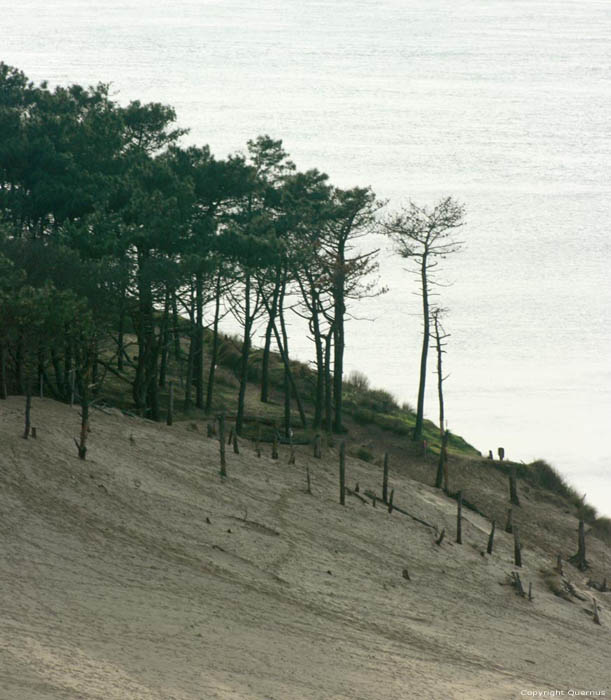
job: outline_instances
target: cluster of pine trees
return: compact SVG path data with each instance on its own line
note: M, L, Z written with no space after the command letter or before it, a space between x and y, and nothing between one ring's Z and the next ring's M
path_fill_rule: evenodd
M342 431L342 389L345 325L350 300L377 293L373 276L377 266L376 253L357 241L374 228L381 203L370 188L337 189L320 170L298 171L279 142L265 135L248 142L246 151L218 160L207 147L183 147L172 107L135 101L123 107L111 98L108 85L56 87L32 84L22 72L0 62L0 395L29 392L41 382L46 394L65 401L74 393L99 392L102 378L110 373L130 384L134 405L141 415L158 421L163 411L159 397L173 362L180 366L184 377L184 405L211 411L214 393L220 319L229 312L240 322L241 336L236 425L239 434L243 429L246 386L255 328L265 328L260 399L268 401L270 350L276 347L284 367L285 404L297 405L303 425L307 421L290 362L286 315L294 310L307 321L314 348L315 386L311 423L314 428ZM204 328L210 329L212 342L204 344Z

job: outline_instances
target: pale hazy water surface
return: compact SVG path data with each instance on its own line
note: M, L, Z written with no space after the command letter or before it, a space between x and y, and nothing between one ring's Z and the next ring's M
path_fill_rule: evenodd
M608 435L611 416L609 239L611 164L611 2L588 0L451 0L340 0L330 3L301 0L266 0L256 3L233 0L88 2L81 0L0 0L0 59L22 69L35 81L47 79L53 84L111 82L120 100L162 101L176 106L181 125L192 128L186 142L208 143L219 157L243 147L247 139L265 132L282 139L299 167L323 168L339 186L368 185L393 204L408 196L423 204L448 193L464 201L468 211L465 251L447 262L444 276L453 286L443 291L442 303L450 308L447 394L449 426L483 451L502 445L514 459L549 458L601 511L611 514ZM362 320L349 323L347 368L364 370L375 384L392 390L401 400L415 401L420 327L413 279L402 271L402 263L384 251L381 277L392 291L358 310ZM295 338L292 352L309 358L308 340ZM433 377L431 373L427 414L436 417Z

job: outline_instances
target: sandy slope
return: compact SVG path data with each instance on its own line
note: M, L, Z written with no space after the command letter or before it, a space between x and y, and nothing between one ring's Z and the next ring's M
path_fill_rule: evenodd
M589 603L556 598L544 585L539 569L551 563L548 554L525 547L522 580L533 583L535 600L521 599L505 582L512 569L512 544L505 533L498 533L494 556L482 556L490 523L467 511L462 546L453 543L455 504L427 486L393 474L396 503L448 532L439 548L433 531L404 516L348 498L344 509L339 504L334 452L320 462L299 451L296 466L288 466L285 452L276 463L266 455L258 460L247 443L238 457L228 451L229 479L221 484L218 474L218 443L183 422L171 428L116 414L93 413L88 462L76 460L72 437L78 433L78 411L49 401L34 400L33 417L39 439L25 441L20 437L22 400L0 401L0 700L94 699L105 700L269 699L280 700L443 698L520 698L521 692L578 689L611 693L611 594L595 594L602 607L602 627L593 624ZM361 489L378 487L380 469L355 460L348 460L349 484L359 481ZM304 465L311 469L314 495L305 494ZM574 582L583 588L583 577L567 565ZM411 582L401 576L407 566Z

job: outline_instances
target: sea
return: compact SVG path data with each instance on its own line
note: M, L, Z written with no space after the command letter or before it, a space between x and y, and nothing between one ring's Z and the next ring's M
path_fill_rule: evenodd
M50 85L110 83L115 100L163 101L176 107L179 124L190 129L184 144L208 144L219 158L244 149L247 140L264 133L281 140L300 169L319 167L340 187L371 186L385 204L388 215L410 202L430 206L448 195L465 204L464 250L444 260L438 271L437 303L447 308L446 393L448 427L485 453L503 446L507 457L523 462L546 458L602 514L611 515L610 440L611 418L611 284L609 275L611 206L611 3L607 0L307 0L19 0L0 0L0 59L23 70L34 81L48 80ZM416 403L421 325L417 280L386 238L373 235L367 244L380 249L380 283L388 293L352 306L347 331L346 369L365 372L373 385L391 391L400 402ZM312 357L312 346L295 319L291 353L305 360ZM436 418L435 376L431 364L425 413Z

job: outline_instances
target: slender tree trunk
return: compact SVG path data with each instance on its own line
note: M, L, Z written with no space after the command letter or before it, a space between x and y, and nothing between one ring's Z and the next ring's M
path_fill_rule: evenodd
M118 334L117 341L117 369L122 372L124 363L124 334L126 310L126 288L122 287L119 305Z
M331 362L331 347L333 334L331 329L327 335L325 341L324 374L325 398L325 429L327 433L331 433L332 429L332 381L330 364Z
M280 273L278 272L274 288L271 306L269 310L269 316L265 336L265 341L263 353L262 364L261 393L260 400L265 403L269 401L269 368L271 349L271 343L274 325L277 312L279 291L280 291Z
M164 305L164 310L160 335L160 343L161 347L160 354L159 377L159 387L161 388L165 387L167 375L167 371L169 350L169 308L170 304L169 293L166 289Z
M187 358L187 365L185 385L184 406L184 411L189 411L192 407L192 400L193 356L193 342L191 337L189 343L189 348Z
M423 338L421 355L419 387L418 393L416 421L412 438L415 442L421 440L422 436L426 378L427 362L430 334L430 316L428 294L427 265L427 256L423 255L421 266L422 298L423 308Z
M316 383L313 424L313 428L317 430L321 426L323 417L325 377L324 354L323 343L321 335L319 321L315 318L312 323L312 329L315 343L316 363Z
M206 413L210 413L212 406L214 387L216 366L218 355L218 349L219 341L218 328L220 313L221 287L222 272L220 268L217 274L215 294L215 309L213 327L213 333L210 363L207 387L205 409Z
M195 404L197 408L204 409L203 357L203 279L201 271L196 274L195 290L196 312L195 341L195 349L193 358L194 364L195 394Z
M248 374L248 365L251 342L251 332L253 319L251 317L251 276L249 271L246 275L245 286L245 295L244 330L240 371L240 380L236 421L236 431L239 436L242 436L244 417L245 397Z
M343 361L345 345L344 324L345 307L343 285L343 281L336 287L335 294L334 349L333 397L334 399L334 421L333 428L336 433L343 433Z

